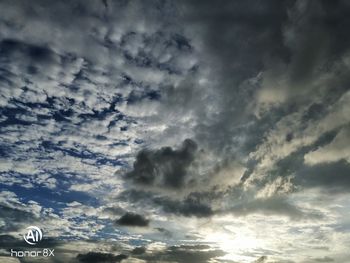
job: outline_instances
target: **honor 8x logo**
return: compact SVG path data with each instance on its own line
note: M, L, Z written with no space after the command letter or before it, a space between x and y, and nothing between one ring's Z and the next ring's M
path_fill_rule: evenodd
M54 249L46 248L40 250L36 249L26 250L17 250L11 249L10 253L11 257L23 258L26 257L51 257L55 256L54 253ZM43 237L43 235L41 229L35 226L30 226L26 228L26 232L23 236L25 242L31 245L35 245L41 241Z
M35 226L30 226L26 228L27 230L27 231L23 236L24 240L29 244L31 245L35 245L42 240L43 235L41 229Z

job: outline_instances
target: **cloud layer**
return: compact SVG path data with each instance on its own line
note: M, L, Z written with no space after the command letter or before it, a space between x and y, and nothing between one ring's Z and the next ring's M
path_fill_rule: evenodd
M350 102L349 4L345 1L219 1L115 1L37 1L5 0L0 2L0 200L1 260L9 260L8 251L11 247L24 247L21 237L27 225L37 225L43 228L47 240L42 244L54 247L62 254L52 262L249 262L347 262L350 242L349 225L350 150L349 146Z

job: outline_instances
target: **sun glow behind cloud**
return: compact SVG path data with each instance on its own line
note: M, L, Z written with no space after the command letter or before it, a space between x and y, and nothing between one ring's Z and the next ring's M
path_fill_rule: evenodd
M231 218L224 217L219 219L212 225L216 226L205 230L204 237L203 241L214 244L227 253L225 256L219 257L222 259L232 260L240 262L248 262L252 261L256 257L255 253L262 250L269 245L265 240L259 238L256 232L251 230L248 225L244 224L238 220ZM247 256L247 254L251 254L251 256Z

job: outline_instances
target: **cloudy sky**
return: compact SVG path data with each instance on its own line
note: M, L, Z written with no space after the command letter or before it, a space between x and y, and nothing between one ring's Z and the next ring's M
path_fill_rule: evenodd
M43 229L44 239L36 248L55 248L56 256L45 262L64 263L120 262L127 263L307 263L327 262L348 263L350 256L350 95L350 4L347 0L294 1L282 0L191 1L63 0L0 0L0 262L38 262L43 259L17 259L9 257L9 249L27 249L22 237L26 227L35 225Z

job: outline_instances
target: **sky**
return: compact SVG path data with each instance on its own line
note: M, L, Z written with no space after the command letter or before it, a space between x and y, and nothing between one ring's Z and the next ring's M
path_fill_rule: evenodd
M50 263L313 263L325 262L348 263L350 256L350 33L350 2L345 0L268 0L202 1L82 0L0 0L0 263L41 262L42 258L14 258L8 253L12 249L34 249L25 243L22 236L28 226L38 226L43 230L44 238L35 248L55 248L55 256L44 260Z

